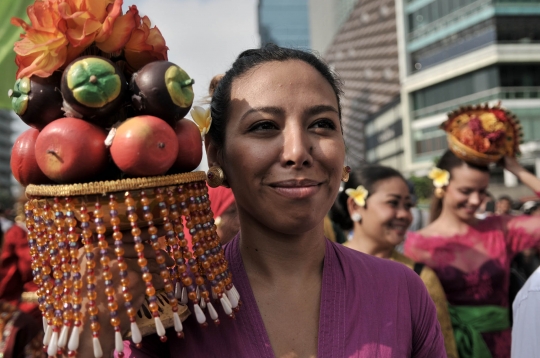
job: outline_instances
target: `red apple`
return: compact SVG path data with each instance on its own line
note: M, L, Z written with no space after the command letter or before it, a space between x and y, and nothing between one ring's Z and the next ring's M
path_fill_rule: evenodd
M197 168L201 161L203 155L201 134L198 126L192 121L186 118L176 121L175 130L179 147L177 157L169 173L178 173L189 172Z
M178 142L174 131L171 126L161 119L153 116L141 115L129 119L124 122L118 127L110 149L112 158L116 165L125 173L134 176L148 176L161 175L167 172L174 162L178 152Z
M38 135L35 149L37 162L42 171L51 179L58 183L71 183L87 181L105 169L108 163L108 151L104 142L107 135L104 129L78 118L67 117L55 120L46 126Z
M35 155L35 144L39 131L34 128L30 128L21 134L16 140L13 146L11 154L11 160L10 164L12 173L15 178L21 185L26 186L30 184L44 184L51 183L51 180L42 172L37 163Z

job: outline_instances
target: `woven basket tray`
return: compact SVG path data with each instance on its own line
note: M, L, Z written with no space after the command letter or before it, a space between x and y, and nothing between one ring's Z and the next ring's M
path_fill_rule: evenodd
M487 166L491 163L495 163L502 159L503 155L501 154L494 155L482 153L476 151L461 143L454 135L448 134L447 137L449 148L456 156L466 162L481 166Z

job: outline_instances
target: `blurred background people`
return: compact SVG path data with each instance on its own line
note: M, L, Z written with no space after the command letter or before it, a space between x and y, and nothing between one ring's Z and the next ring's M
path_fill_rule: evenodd
M521 358L540 357L540 324L540 267L534 273L527 281L517 295L512 307L514 320L512 330L512 337L511 358Z
M486 196L479 208L475 214L476 218L482 220L494 214L495 214L495 202L493 197L490 193L486 193Z
M450 313L460 357L470 357L491 356L495 358L507 358L510 354L510 313L508 309L512 298L509 291L510 281L510 263L515 254L525 249L537 246L540 242L540 220L527 216L494 215L479 221L474 215L486 197L490 177L489 168L466 163L449 150L438 161L437 168L446 178L432 200L432 223L418 232L409 232L405 247L405 254L418 262L425 263L436 272L443 286L450 305ZM505 157L504 162L505 169L512 173L537 194L540 193L540 180L520 165L514 157ZM508 210L504 207L499 207L501 213Z
M512 200L510 196L504 195L499 197L496 203L496 214L499 215L510 215L512 212Z
M216 188L209 188L208 191L211 203L211 208L214 215L217 232L221 240L221 244L224 244L232 240L239 230L239 220L233 192L230 188L222 187L221 186Z
M331 210L330 217L346 231L352 230L352 238L343 245L356 250L374 256L399 262L413 270L420 276L437 308L437 316L444 336L446 352L449 358L458 357L456 346L448 311L446 298L441 285L434 271L422 264L419 264L396 251L396 246L402 243L409 227L413 220L411 210L414 200L411 196L409 184L397 170L388 167L377 165L367 165L358 170L353 171Z
M0 357L42 357L42 340L43 334L41 313L38 308L37 297L35 293L37 286L33 281L30 252L28 244L27 232L23 221L22 206L25 198L21 198L18 204L18 210L17 221L6 230L3 240L0 245Z

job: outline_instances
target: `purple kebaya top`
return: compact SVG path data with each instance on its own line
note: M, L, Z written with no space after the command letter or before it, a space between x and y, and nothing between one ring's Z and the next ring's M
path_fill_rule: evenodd
M327 240L323 270L319 330L318 357L377 357L381 358L400 357L433 358L446 357L445 348L434 305L418 275L414 271L402 264L373 257L353 250ZM142 349L138 349L128 341L124 342L126 357L206 357L251 357L273 358L274 353L247 276L240 253L238 236L224 247L235 286L240 293L243 304L234 321L226 317L218 304L214 304L220 315L221 324L217 327L208 319L209 327L205 329L199 327L192 314L184 323L185 339L178 339L174 330L168 330L168 343L161 343L156 335L145 337L142 343Z

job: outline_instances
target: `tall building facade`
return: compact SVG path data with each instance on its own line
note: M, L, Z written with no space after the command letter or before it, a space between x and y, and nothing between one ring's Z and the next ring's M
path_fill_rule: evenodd
M537 158L540 151L540 25L540 0L396 0L396 5L400 68L405 168L409 173L424 174L433 164L433 159L441 154L447 147L445 133L438 127L446 118L446 113L463 105L486 102L494 104L500 101L504 107L515 113L520 120L525 134L521 162L540 176L540 162ZM508 173L496 170L493 178L510 186L517 185L517 179Z
M334 38L324 57L343 82L344 94L342 98L342 119L347 150L348 163L353 167L357 167L367 161L366 154L370 150L370 160L374 162L373 155L379 159L390 159L372 145L379 140L374 138L393 140L388 133L381 136L383 130L380 125L387 122L383 118L380 122L376 117L386 113L388 104L393 103L397 105L395 101L400 96L400 91L397 36L395 6L395 0L359 0L355 5L350 15ZM366 145L366 125L369 121L367 135L370 139L369 149ZM392 148L389 156L398 155ZM398 121L399 117L390 120L390 124Z
M308 0L259 0L258 9L259 31L261 39L261 47L269 43L273 43L283 47L306 49L310 48L309 10L308 5Z
M13 119L9 111L0 109L0 203L6 204L9 203L12 198L11 190L12 186L11 178L12 178L10 166L10 155L13 144L12 133L12 127L11 127Z
M333 40L336 34L348 18L358 0L309 0L310 39L311 49L316 51L322 55L327 51Z

